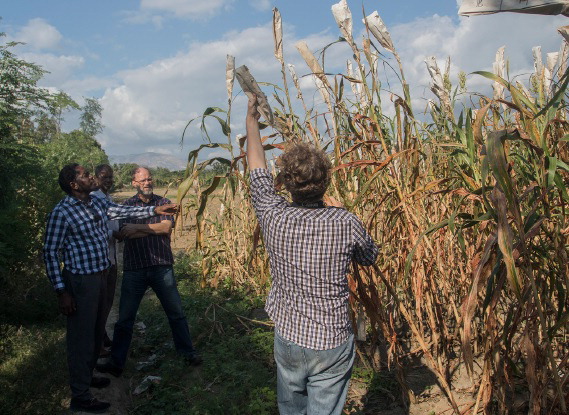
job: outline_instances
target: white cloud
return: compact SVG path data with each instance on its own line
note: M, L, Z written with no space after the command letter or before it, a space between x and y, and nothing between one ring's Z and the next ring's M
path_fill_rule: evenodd
M20 56L25 60L39 65L48 72L41 80L41 85L56 85L60 87L70 78L75 71L83 66L86 60L81 56L71 55L59 55L48 53L22 53Z
M14 40L26 43L29 47L37 50L46 49L52 49L57 47L62 39L62 35L56 28L40 18L36 18L30 20L26 26L25 26L14 36Z
M223 38L209 42L192 44L187 51L167 59L157 61L144 67L119 73L120 86L107 89L101 102L104 108L103 121L106 128L101 140L110 147L109 154L132 153L131 148L134 144L141 152L156 147L157 142L171 149L179 152L178 144L184 127L189 120L201 114L209 106L219 106L226 109L225 70L226 54L236 56L236 66L247 65L257 80L280 84L280 64L273 58L272 30L269 25L226 34ZM245 113L245 98L239 97L234 101L232 124L237 134L243 126L241 120ZM185 141L185 148L191 149L196 147L203 141L197 120L187 131ZM226 138L221 134L218 122L211 118L207 123L212 140L225 142ZM286 40L287 52L293 62L300 63L294 48L295 38ZM330 37L319 36L312 39L317 47L322 47ZM240 90L236 81L234 94ZM271 87L264 87L270 97Z

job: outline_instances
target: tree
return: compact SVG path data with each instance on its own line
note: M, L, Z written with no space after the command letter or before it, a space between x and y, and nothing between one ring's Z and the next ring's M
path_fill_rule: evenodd
M91 136L80 130L75 130L69 133L63 133L57 138L45 144L44 149L45 160L44 165L53 172L54 181L56 179L56 175L63 166L70 163L77 163L82 165L93 173L96 166L103 163L108 164L109 160L100 143Z
M102 107L97 99L93 98L85 98L86 103L82 108L83 111L81 115L80 127L82 131L90 137L94 137L98 134L103 131L103 125L101 122L102 111Z
M79 110L81 108L69 95L61 91L54 96L54 118L56 122L57 130L57 135L61 134L61 125L64 120L63 115L64 112L73 109Z

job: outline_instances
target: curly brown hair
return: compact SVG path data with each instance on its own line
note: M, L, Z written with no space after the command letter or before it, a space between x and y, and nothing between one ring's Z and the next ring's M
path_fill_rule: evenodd
M332 165L329 159L323 150L319 149L313 145L305 143L295 143L283 154L278 158L277 165L280 170L278 181L282 183L291 194L293 201L304 203L313 203L321 200L330 182Z

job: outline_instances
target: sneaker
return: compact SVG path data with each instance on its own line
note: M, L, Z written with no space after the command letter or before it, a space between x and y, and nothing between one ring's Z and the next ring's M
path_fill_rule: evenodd
M108 373L115 377L119 377L122 375L123 369L115 365L110 361L108 361L102 364L97 364L96 367L97 370L102 373Z
M184 359L186 363L192 366L198 366L202 364L203 360L201 356L196 352L192 353L192 354L184 356Z
M106 387L110 385L110 379L105 377L101 377L93 376L91 381L90 386L94 388L101 389Z
M102 413L106 411L110 407L110 403L101 401L95 398L84 400L79 400L71 399L70 407L71 411L77 412L78 411L82 412L95 413Z

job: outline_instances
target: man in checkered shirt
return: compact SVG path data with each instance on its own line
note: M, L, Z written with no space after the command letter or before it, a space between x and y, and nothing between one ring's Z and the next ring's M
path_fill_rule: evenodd
M276 193L271 174L267 170L258 124L257 98L253 96L249 100L246 122L247 134L247 159L251 170L250 181L251 197L263 234L265 246L269 256L272 276L272 286L266 302L266 310L275 323L275 336L274 353L277 366L277 391L280 414L342 414L354 360L354 337L349 316L347 273L352 259L362 265L372 265L377 257L378 249L358 218L344 209L337 200L324 196L331 174L331 163L323 151L304 143L296 144L279 158L280 172L278 178L292 196L292 204Z
M106 292L108 271L110 267L108 240L108 221L113 219L140 218L177 213L177 205L173 204L147 207L129 207L115 204L106 199L89 196L91 192L98 189L94 179L81 165L71 164L63 167L59 175L59 183L62 190L67 194L55 207L49 215L45 234L44 259L47 274L58 297L59 309L67 318L66 346L72 396L70 407L72 411L93 412L99 413L106 410L111 404L95 399L90 391L90 387L101 388L108 386L110 382L108 378L92 376L103 339L106 319ZM63 261L63 271L59 265Z

